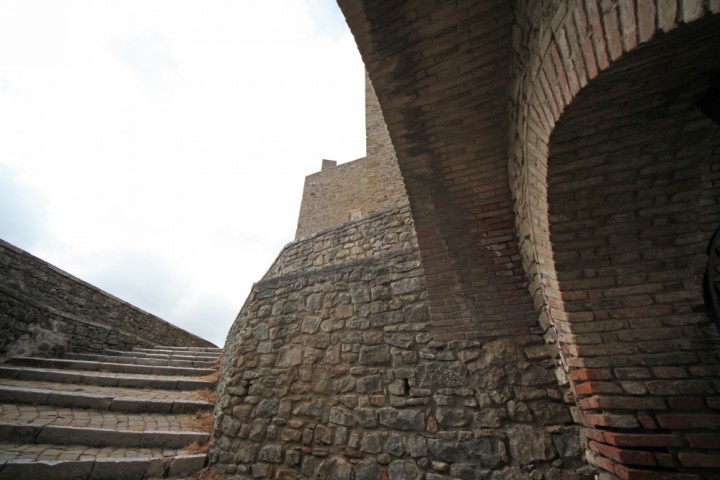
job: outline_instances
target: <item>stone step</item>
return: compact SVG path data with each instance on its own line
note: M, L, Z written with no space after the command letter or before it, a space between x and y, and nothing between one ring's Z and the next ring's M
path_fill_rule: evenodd
M0 402L26 404L86 408L123 412L180 413L192 413L200 411L211 411L214 405L207 399L212 399L212 393L205 391L176 391L93 386L89 385L73 385L71 388L66 384L52 382L28 381L12 379L1 379L0 384Z
M221 349L159 347L129 352L109 350L97 355L69 353L64 359L22 357L10 358L0 369L0 480L75 479L140 480L151 478L181 478L202 470L207 464L207 448L212 420L213 398Z
M54 359L31 357L13 357L7 360L6 365L37 367L38 368L49 368L91 371L119 372L128 373L162 375L201 376L214 374L217 370L214 368L199 368L127 364L114 362L104 362L80 360L62 359Z
M140 480L144 478L159 478L180 477L192 474L204 468L208 455L189 449L143 448L121 448L115 447L97 448L80 445L27 444L5 443L0 445L0 480L36 480L40 479L57 480L99 479L114 480Z
M162 448L180 448L194 443L198 445L206 443L209 439L209 414L187 414L171 415L144 413L129 414L78 408L51 407L42 405L22 406L11 404L0 404L0 437L5 441L25 444L36 443L64 445L69 444L79 444L91 447Z
M148 375L124 373L102 372L88 372L46 368L0 366L0 378L6 378L23 380L40 381L86 385L104 386L128 388L146 388L166 390L184 390L215 389L216 381L189 377L181 377L158 375Z
M131 351L132 352L111 350L104 350L103 354L111 356L149 358L186 360L196 360L212 362L214 363L219 362L220 356L213 354L202 354L204 353L195 354L191 352L168 352L166 353Z
M153 349L156 350L186 351L195 352L207 352L218 353L218 354L222 353L223 349L216 347L187 347L165 346L154 346Z
M143 357L90 354L76 353L66 353L63 359L116 363L136 365L161 366L166 366L192 368L213 368L215 361L199 360L186 360L162 359Z

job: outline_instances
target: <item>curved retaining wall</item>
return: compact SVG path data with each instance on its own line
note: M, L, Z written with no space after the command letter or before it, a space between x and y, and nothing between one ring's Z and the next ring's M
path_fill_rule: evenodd
M514 338L499 338L490 332L485 340L443 342L433 339L423 271L414 235L406 242L390 242L391 247L361 258L362 245L382 245L382 239L413 228L406 208L398 208L288 245L263 281L257 283L228 335L223 359L210 460L216 470L243 478L312 479L419 479L462 478L531 479L529 465L549 478L591 479L582 468L582 450L565 391L560 390L551 354L540 335L519 335ZM329 261L315 268L303 266L321 251ZM345 240L355 237L356 255ZM338 250L349 251L340 261Z
M211 343L115 297L4 241L0 240L0 344L0 357L16 355L61 355L64 351L97 352L109 348L129 348L134 346L161 345L194 346L213 346Z

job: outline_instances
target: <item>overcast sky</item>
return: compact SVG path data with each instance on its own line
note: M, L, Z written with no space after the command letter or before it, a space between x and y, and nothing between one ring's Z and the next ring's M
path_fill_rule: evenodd
M255 281L260 279L285 244L294 238L304 177L319 170L323 158L347 161L364 156L364 73L357 49L334 0L0 0L0 237L121 298L222 346L227 332Z

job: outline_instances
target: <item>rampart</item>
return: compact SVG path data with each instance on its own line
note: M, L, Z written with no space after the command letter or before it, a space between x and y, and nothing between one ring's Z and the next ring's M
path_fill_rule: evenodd
M559 387L551 350L539 335L520 335L512 339L493 337L490 331L485 341L433 341L423 271L409 209L406 205L382 211L332 229L322 231L287 245L266 276L255 286L228 335L222 365L211 461L218 470L246 478L311 478L330 479L432 478L440 471L454 478L482 478L491 473L498 479L521 479L523 465L531 464L553 478L582 478L582 448L570 407L573 400L566 387Z
M61 355L64 351L87 352L97 352L109 348L123 349L135 346L162 345L193 346L213 346L212 344L153 315L129 304L0 239L0 332L0 357L15 355Z

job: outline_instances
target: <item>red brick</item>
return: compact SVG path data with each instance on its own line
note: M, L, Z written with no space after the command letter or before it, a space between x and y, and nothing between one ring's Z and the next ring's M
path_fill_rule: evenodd
M691 447L700 448L720 449L720 434L687 434L686 436L688 443ZM720 456L720 452L718 452L719 457Z
M685 473L665 472L654 470L648 470L632 468L621 465L617 465L615 468L615 472L624 480L702 480L699 475Z
M672 409L681 410L694 410L703 409L705 406L704 402L702 398L694 397L671 397L667 399L669 405Z
M662 428L679 429L690 429L695 428L716 429L720 428L720 415L696 414L660 414L656 416L658 421Z
M666 434L639 434L612 432L603 432L604 440L609 444L620 447L659 447L678 446L682 445L682 441L676 435Z
M655 2L652 0L637 0L637 8L639 43L645 43L651 39L655 32L655 23L656 15Z
M651 416L647 415L638 415L638 420L643 428L650 430L658 429L657 428L657 426L654 420Z
M606 0L601 0L603 13L602 17L605 34L605 39L607 43L610 56L613 61L619 58L622 54L621 32L619 23L617 3Z
M651 370L655 376L659 378L683 378L687 377L687 373L685 369L680 367L656 367Z
M720 468L720 454L716 453L709 454L696 452L679 452L678 457L681 464L686 467L716 469Z
M609 382L584 382L586 383L577 384L575 387L575 393L578 395L589 395L599 393L623 393L622 388L615 383Z
M591 36L594 42L596 58L601 71L609 67L609 62L606 49L605 36L603 30L596 0L585 0L585 3L589 28L592 32Z
M584 413L585 419L588 425L595 426L599 426L615 428L638 428L638 420L635 416L629 415L598 414Z
M638 450L627 450L603 444L593 441L588 443L592 450L600 454L623 464L650 466L656 465L655 457L651 452Z
M637 46L637 28L635 14L635 9L634 0L619 0L619 6L620 22L622 30L622 35L623 47L625 51L629 51L633 49Z
M663 399L654 397L637 397L615 396L593 396L593 397L581 399L579 402L580 407L584 409L621 410L665 410L667 407Z

